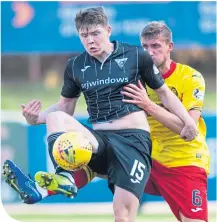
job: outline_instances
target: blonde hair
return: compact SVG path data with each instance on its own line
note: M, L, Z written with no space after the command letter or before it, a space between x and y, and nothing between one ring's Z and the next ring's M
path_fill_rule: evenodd
M147 38L145 37L151 38L155 37L161 34L168 42L172 42L172 33L170 29L165 23L164 21L154 21L150 22L145 26L141 32L140 37Z

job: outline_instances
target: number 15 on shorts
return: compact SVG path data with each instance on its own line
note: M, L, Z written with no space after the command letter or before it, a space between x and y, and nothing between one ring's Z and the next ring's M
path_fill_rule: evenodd
M131 171L130 176L134 177L135 178L131 178L131 182L134 183L140 183L142 180L144 176L144 171L146 167L145 165L137 160L135 160Z

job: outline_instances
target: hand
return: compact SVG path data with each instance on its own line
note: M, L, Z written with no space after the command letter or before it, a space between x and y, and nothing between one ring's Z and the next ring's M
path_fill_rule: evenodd
M182 130L180 135L182 139L183 138L187 143L187 141L191 141L195 139L196 138L198 134L198 130L196 125L194 121L192 119L192 122L184 126L184 128Z
M141 83L139 79L138 84L138 86L137 86L134 84L129 84L122 88L126 91L121 91L121 95L122 94L126 96L131 98L131 100L124 99L121 101L128 103L134 104L141 108L145 110L148 105L152 102L149 98L147 94L146 90Z
M41 102L37 100L33 100L31 101L27 104L26 105L24 104L21 105L22 109L22 113L23 115L26 119L27 123L29 123L31 125L36 125L38 121L40 110L41 112Z

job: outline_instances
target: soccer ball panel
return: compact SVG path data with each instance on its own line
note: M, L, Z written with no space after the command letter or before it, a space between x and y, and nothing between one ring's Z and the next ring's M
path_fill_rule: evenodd
M82 133L76 132L70 132L62 134L58 137L54 144L53 149L53 155L54 159L58 165L62 168L66 170L73 171L78 170L82 168L88 164L91 158L92 154L92 146L86 137L83 136Z

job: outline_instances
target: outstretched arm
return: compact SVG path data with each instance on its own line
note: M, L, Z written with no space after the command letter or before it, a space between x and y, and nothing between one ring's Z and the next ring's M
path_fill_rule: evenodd
M164 84L163 86L155 90L157 93L164 106L170 111L178 116L184 123L184 127L180 135L181 137L187 141L192 140L198 135L198 132L197 127L194 121L189 114L181 102L173 92ZM189 139L186 138L189 137Z
M46 117L48 113L52 112L61 111L65 112L70 115L73 115L74 113L75 107L77 102L77 98L66 98L62 96L61 96L59 101L55 104L52 105L45 110L46 111L41 112L41 102L37 100L33 100L29 102L29 103L25 105L23 104L21 105L22 109L22 113L24 117L25 117L28 124L32 125L36 125L46 123Z
M62 96L61 95L59 102L55 104L46 109L45 111L40 113L38 120L38 124L45 123L46 121L46 117L48 113L58 111L62 111L72 116L74 113L76 105L78 98L66 98Z
M76 57L74 59L70 59L67 64L64 74L64 83L62 89L61 95L59 101L55 104L46 109L45 111L41 112L41 102L37 100L33 100L29 102L29 103L25 105L23 104L21 105L22 109L22 113L26 120L30 125L35 125L39 124L46 123L46 117L48 113L57 111L61 111L65 112L70 115L73 115L78 98L80 96L81 90L77 85L73 76L74 76L72 72L74 64Z

